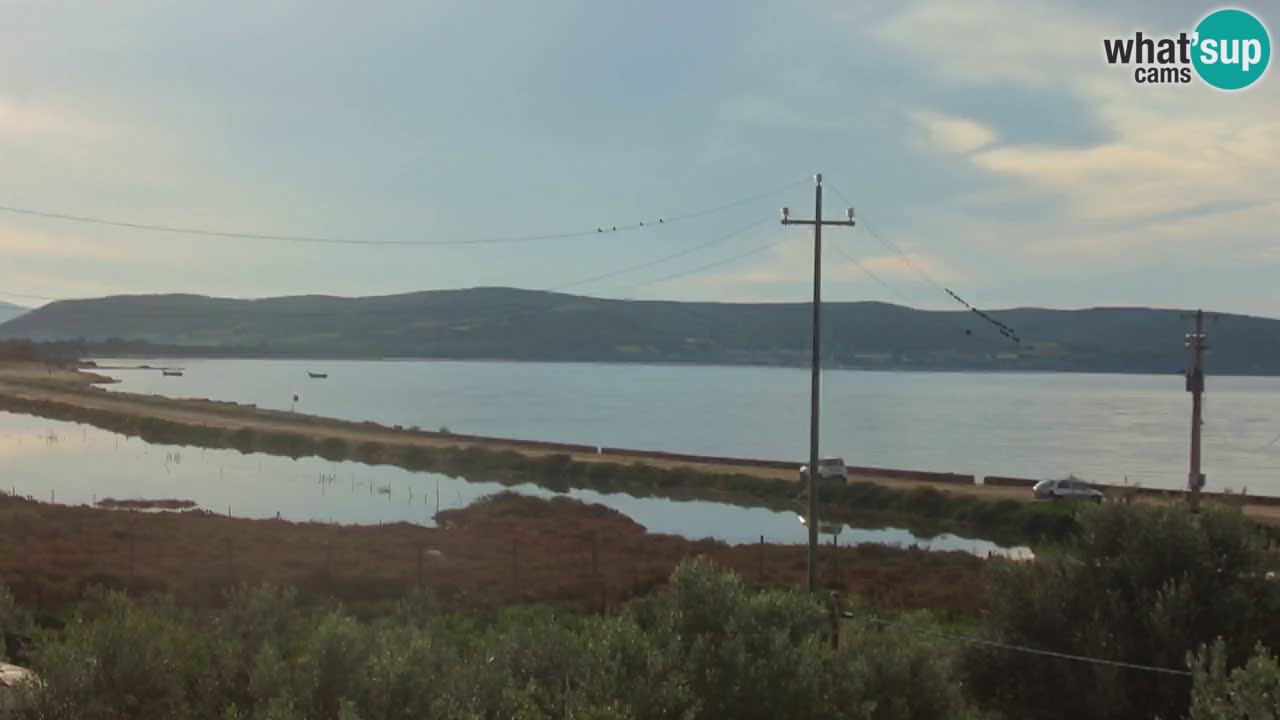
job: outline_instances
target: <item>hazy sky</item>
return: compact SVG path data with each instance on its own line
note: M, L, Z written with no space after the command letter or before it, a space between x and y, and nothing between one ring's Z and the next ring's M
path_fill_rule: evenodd
M1102 37L1189 30L1213 5L1188 1L940 0L901 3L828 0L577 0L253 1L0 0L0 205L215 229L367 239L461 239L574 231L696 211L792 184L788 190L731 210L636 232L510 245L422 246L307 245L149 233L0 214L0 300L4 292L54 296L180 291L236 296L314 293L351 295L487 285L552 288L680 251L760 220L768 221L738 236L636 272L572 287L575 292L684 299L805 300L809 291L808 229L779 227L776 208L786 204L801 218L812 214L811 173L825 173L830 211L841 215L843 192L875 231L904 248L935 277L983 307L1129 305L1197 307L1280 316L1280 81L1275 70L1245 93L1225 94L1203 86L1143 86L1102 59ZM831 229L825 237L878 273L893 289L870 281L833 249L827 253L827 296L952 307L944 295L863 230ZM788 236L793 238L761 253L661 283L652 280L715 263Z

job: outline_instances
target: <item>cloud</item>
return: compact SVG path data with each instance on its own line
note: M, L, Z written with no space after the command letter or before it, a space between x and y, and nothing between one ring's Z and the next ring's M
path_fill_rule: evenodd
M926 113L916 118L936 148L966 152L966 142L983 144L967 156L973 167L989 176L1006 179L1010 186L970 197L970 206L996 214L1001 195L1011 204L1036 200L1033 193L1053 199L1062 210L1040 234L1068 238L1076 246L1081 229L1117 244L1108 251L1149 245L1144 236L1165 237L1171 230L1162 219L1224 204L1250 205L1271 200L1280 181L1280 167L1270 160L1280 155L1280 96L1260 88L1238 95L1225 95L1200 86L1156 87L1135 84L1129 71L1106 64L1101 55L1101 39L1132 30L1127 23L1041 0L978 0L978 5L919 1L881 24L880 37L937 68L954 84L988 88L993 80L1054 89L1074 99L1094 117L1107 138L1079 146L1060 146L1050 134L1017 144L993 146L979 128L967 128L959 118L944 122ZM1001 31L991 31L992 18L999 18Z
M23 224L8 224L0 221L0 251L6 258L99 260L104 261L131 261L136 259L140 249L129 244L116 244L109 247L100 242L81 235L53 233L34 229Z
M888 254L859 260L861 264L870 271L881 277L894 277L919 282L921 272L941 281L954 276L954 271L944 265L939 259L913 251L904 252L905 256L896 254Z
M1280 169L1267 159L1280 156L1280 121L1263 119L1228 122L1173 118L1136 128L1117 123L1112 126L1120 132L1120 140L1078 149L1029 146L996 148L971 156L976 167L1049 190L1065 201L1075 217L1086 220L1143 218L1219 202L1243 202L1269 199L1280 180Z
M0 142L39 139L106 141L114 134L110 126L88 118L85 113L52 103L27 100L23 101L10 97L0 96Z
M701 297L803 301L808 296L813 270L812 244L796 236L795 241L780 243L764 256L742 261L719 271L688 276L656 284L653 289L661 296ZM937 257L909 249L904 251L910 262L895 253L865 256L850 247L849 239L824 235L823 279L829 296L836 293L861 299L882 299L900 303L907 301L905 290L918 288L924 281L912 264L943 282L960 275ZM940 302L940 294L930 287L930 294L912 293L916 305Z
M1059 86L1064 71L1101 57L1101 33L1106 27L1070 8L1068 4L1013 0L971 0L962 3L935 0L905 4L903 11L884 19L873 32L881 42L910 52L942 76L958 82L983 84L1010 81L1041 87Z
M947 154L963 154L972 152L995 142L997 135L994 130L974 120L931 111L918 111L911 116L921 133L926 145L935 151Z

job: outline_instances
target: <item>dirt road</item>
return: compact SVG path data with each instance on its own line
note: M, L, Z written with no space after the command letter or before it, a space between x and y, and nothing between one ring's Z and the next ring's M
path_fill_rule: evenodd
M735 473L764 478L798 481L798 472L789 465L720 458L699 460L659 458L643 452L614 449L599 453L585 447L409 430L302 414L262 409L253 406L206 400L185 400L109 391L97 386L111 379L75 369L49 369L38 363L0 363L0 400L6 397L58 403L137 417L146 417L231 430L249 428L258 431L281 431L307 435L319 440L334 438L353 444L374 442L389 446L430 448L480 446L490 450L508 450L532 456L567 454L579 462L642 463L659 468L684 467L707 473ZM944 482L871 474L853 474L850 479L871 482L898 489L930 487L950 493L992 500L1031 501L1027 488ZM1280 506L1249 503L1244 507L1247 515L1263 521L1280 523Z

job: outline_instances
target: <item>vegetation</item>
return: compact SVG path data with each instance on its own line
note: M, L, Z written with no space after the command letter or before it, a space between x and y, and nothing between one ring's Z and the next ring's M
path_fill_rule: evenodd
M186 295L128 296L51 303L0 326L0 338L77 342L80 349L107 356L376 357L477 358L536 360L801 365L808 362L810 317L805 303L717 303L626 301L504 288L478 288L362 298L306 297L237 300ZM1016 346L967 310L923 311L876 302L829 302L824 311L831 334L824 341L828 366L915 369L1004 369L1173 373L1185 368L1186 354L1168 340L1185 332L1177 311L1141 308L1097 308L1069 311L1028 308L990 312L991 316L1015 329L1023 341ZM1280 374L1280 324L1275 320L1227 314L1222 316L1215 333L1249 339L1249 343L1223 343L1213 352L1215 373Z
M1196 658L1194 686L1189 720L1260 720L1280 717L1280 664L1271 652L1261 645L1246 665L1228 671L1224 644L1220 641L1201 651Z
M669 590L612 616L574 617L540 607L461 616L443 611L425 596L411 595L368 620L339 605L303 606L293 592L267 586L238 588L218 610L194 613L164 598L132 599L118 592L93 591L64 629L43 635L31 660L42 682L26 688L14 720L76 718L238 718L336 720L360 718L718 718L768 719L792 717L952 720L971 714L944 647L910 634L866 624L845 624L839 649L830 647L825 610L808 596L792 591L751 591L740 578L695 559L674 570Z
M1259 643L1274 648L1280 637L1280 585L1265 576L1272 560L1261 531L1227 508L1210 508L1194 516L1181 506L1107 504L1084 514L1081 531L1064 552L1028 564L992 566L989 589L991 608L986 623L989 637L997 642L1151 666L1186 670L1188 657L1203 646L1217 644L1216 667L1242 665ZM968 680L980 702L1006 710L1010 717L1065 718L1182 717L1187 710L1190 686L1189 677L1008 652L997 647L971 648L963 662Z
M98 501L96 506L108 509L139 510L177 510L192 509L198 506L194 501L177 499L116 499L108 497Z
M32 342L27 340L0 340L0 362L43 362L60 366L72 365L81 355L72 348ZM0 308L1 314L4 308Z
M90 588L58 628L38 630L27 660L43 681L25 689L17 719L90 718L725 718L1141 718L1233 720L1275 717L1280 707L1280 665L1270 651L1280 639L1279 588L1266 574L1275 559L1257 528L1226 507L1190 514L1185 508L1119 503L1084 510L1079 535L1060 552L1030 563L988 562L988 610L961 618L869 603L855 588L849 617L837 623L833 607L793 589L761 587L717 544L685 546L670 577L605 613L580 613L545 604L451 603L439 592L400 592L377 601L344 606L306 589L256 583L228 586L225 603L189 602L180 597ZM559 510L573 503L498 496L446 518L467 543L514 521L549 533L568 525ZM29 631L33 618L0 590L0 625ZM587 515L606 522L611 511L589 507ZM520 547L537 548L546 537L531 536ZM182 523L197 524L191 515L173 514ZM1069 654L1052 658L1026 649ZM617 534L637 534L618 524Z
M356 607L379 604L420 588L431 592L441 604L456 608L533 603L586 611L600 611L660 587L683 557L701 555L740 573L756 587L802 587L806 571L804 552L794 545L737 545L650 534L628 517L610 509L565 498L542 499L503 493L463 509L440 512L441 529L404 523L367 526L242 519L204 511L135 512L49 504L0 495L0 578L26 607L53 613L95 585L141 593L161 592L186 605L203 606L231 585L267 583L294 587L306 602L330 596ZM986 607L980 570L985 561L968 554L867 546L833 548L821 548L824 583L885 610L932 609L942 617L975 618Z

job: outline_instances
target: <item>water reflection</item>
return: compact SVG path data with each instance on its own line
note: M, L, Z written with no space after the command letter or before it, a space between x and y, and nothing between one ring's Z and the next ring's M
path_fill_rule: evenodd
M408 522L432 526L436 511L466 506L477 498L504 490L539 496L566 495L619 510L651 531L697 539L709 538L735 544L757 542L804 543L808 535L794 514L704 501L678 501L580 490L558 493L530 484L511 486L490 482L473 482L438 474L310 457L296 460L264 454L243 455L236 451L154 445L88 426L0 412L0 457L6 468L7 491L68 504L92 504L103 498L182 499L195 501L202 509L244 517L365 524ZM926 539L900 528L860 528L845 526L839 536L839 544L877 543L979 553L1026 554L1026 548L1009 550L989 542L946 534Z
M430 428L446 425L455 432L711 455L801 460L808 445L808 371L801 368L729 367L669 365L452 361L334 361L325 363L326 381L309 380L313 361L183 359L184 377L165 377L155 370L107 370L123 381L107 390L255 403L262 408L289 410L294 392L301 394L298 410L322 416ZM1186 395L1179 375L906 372L830 370L823 374L823 449L865 466L1043 478L1072 474L1096 482L1177 488L1186 485ZM1280 377L1215 377L1204 434L1204 469L1216 489L1248 487L1255 494L1280 495L1280 448L1274 419L1280 416ZM166 360L102 361L106 365L169 364Z

